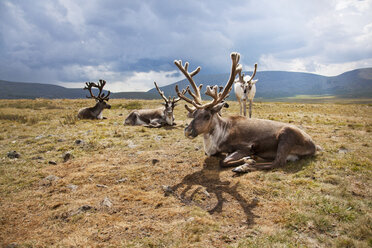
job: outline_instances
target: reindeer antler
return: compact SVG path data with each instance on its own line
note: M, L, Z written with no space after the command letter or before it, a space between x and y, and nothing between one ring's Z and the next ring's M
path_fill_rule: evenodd
M177 84L175 87L176 92L180 99L182 99L191 104L193 104L193 101L194 101L199 104L203 103L202 102L200 91L203 85L201 84L197 87L192 77L196 75L201 70L200 66L190 73L189 74L188 69L189 63L187 62L186 61L184 67L181 60L175 60L174 63L185 76L188 80L195 93L192 93L192 92L188 86L180 92ZM185 108L191 113L196 110L194 109L196 108L192 108L186 105L185 104ZM187 92L192 96L194 100L191 100L191 99L185 96L186 92Z
M194 106L199 109L203 109L214 106L219 103L223 101L226 97L227 98L235 79L236 75L242 70L242 66L239 63L240 58L240 54L235 52L236 53L231 53L232 66L231 68L230 77L228 81L223 89L223 91L218 93L218 87L216 86L210 87L212 86L207 86L207 89L205 94L212 97L214 99L210 102L205 104L197 104L196 102L192 102Z
M202 102L200 91L203 85L201 84L197 87L192 77L196 75L196 74L200 72L201 68L200 66L190 73L188 70L189 63L187 62L186 61L184 67L181 60L175 60L174 63L185 76L188 80L195 93L192 92L188 86L186 90L182 90L182 94L178 89L178 85L176 85L176 91L178 96L191 104L192 100L186 97L185 94L187 92L193 97L195 102L199 104L203 103Z
M160 90L156 82L154 80L154 84L158 92L165 102L168 102L168 100L165 96L163 91ZM170 99L169 100L170 102Z
M254 71L251 77L249 78L251 79L246 82L249 83L250 83L255 76L256 75L257 67L257 63L255 63L254 67Z
M240 82L244 82L244 78L245 74L243 73L241 72L243 71L239 71L238 76L239 74L239 80Z
M155 81L154 80L154 84L161 97L163 98L166 103L168 103L172 102L173 104L181 100L181 98L179 97L177 98L173 97L172 100L170 95L168 99L165 97L163 90L162 92Z
M203 105L200 94L200 90L202 87L202 85L196 86L195 82L193 81L192 77L200 71L200 66L190 74L187 70L188 66L188 62L185 63L185 66L182 66L182 61L180 60L174 62L179 69L183 73L190 83L195 92L195 94L190 91L189 87L188 87L180 92L177 84L175 88L178 96L187 102L192 104L195 107L194 109L186 105L184 106L189 112L193 112L196 108L201 109L210 107L215 105L221 102L226 98L227 98L235 79L237 73L241 73L242 67L239 63L240 58L240 54L235 52L236 53L231 53L232 66L231 69L230 77L228 81L222 91L218 92L218 86L208 86L205 94L213 98L212 102L207 103ZM186 97L185 94L187 92L192 96L194 100Z
M97 84L93 82L86 82L86 87L85 85L84 89L88 89L90 94L90 97L88 96L86 96L87 98L92 98L100 101L104 101L104 100L108 101L109 100L110 90L105 97L105 93L102 93L103 87L105 86L106 82L105 80L100 79L98 84ZM92 87L98 88L99 90L99 92L97 96L95 96L92 92Z

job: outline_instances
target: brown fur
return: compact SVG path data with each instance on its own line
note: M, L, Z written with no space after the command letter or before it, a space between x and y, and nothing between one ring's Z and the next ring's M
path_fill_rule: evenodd
M209 150L206 146L206 153L211 156L223 153L230 154L221 163L222 166L231 166L233 162L249 156L255 156L270 160L274 160L270 166L261 167L266 169L283 166L285 165L288 155L294 155L299 157L311 155L314 155L316 151L316 146L309 135L295 126L284 123L269 120L255 119L250 119L240 116L231 116L223 118L212 109L200 109L195 112L194 117L189 126L185 128L185 135L192 138L204 133L204 138L205 144L212 140L217 143L210 145L215 148ZM208 152L213 152L213 154L208 154Z

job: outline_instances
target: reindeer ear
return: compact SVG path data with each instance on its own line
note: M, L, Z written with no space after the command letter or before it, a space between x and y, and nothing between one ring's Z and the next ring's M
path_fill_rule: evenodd
M212 107L211 112L212 110L212 114L217 113L222 109L225 104L223 101L222 103L220 103Z
M252 84L254 84L258 82L258 79L254 80L252 80Z

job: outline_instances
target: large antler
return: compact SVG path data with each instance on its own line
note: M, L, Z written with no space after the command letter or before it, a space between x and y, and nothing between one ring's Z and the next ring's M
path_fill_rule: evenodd
M160 90L156 82L154 80L154 84L157 90L160 95L164 100L166 102L168 102L168 100L165 96L163 91Z
M104 101L104 100L108 101L109 100L110 90L105 97L105 93L102 93L103 87L105 86L106 82L105 80L100 79L98 84L97 84L93 82L86 82L86 86L83 88L89 90L90 96L85 96L88 98L93 98L100 101ZM92 87L98 88L99 90L99 92L97 96L95 96L92 92Z
M93 82L87 82L85 83L86 85L84 88L85 91L86 89L89 90L90 96L85 96L88 98L92 98L98 100L96 96L95 97L91 90L93 88L91 87L96 87L96 84Z
M227 98L235 79L236 75L241 72L242 68L242 67L239 63L240 58L240 54L235 52L231 54L232 66L231 68L230 77L228 81L223 89L223 91L218 93L218 87L216 86L210 87L212 86L207 86L207 89L205 94L212 97L214 99L210 102L205 104L199 104L195 102L193 102L193 104L196 108L201 109L211 107L221 102L226 98Z
M196 68L193 72L189 73L188 70L189 63L187 61L183 67L182 62L180 59L179 61L175 60L174 63L185 76L188 80L195 93L194 93L190 90L189 86L181 92L179 90L178 85L176 85L176 92L179 97L189 103L191 103L194 101L199 104L202 104L202 101L200 91L203 85L201 84L197 87L192 77L196 75L201 70L200 66ZM192 96L194 100L188 99L185 95L187 91L191 96Z

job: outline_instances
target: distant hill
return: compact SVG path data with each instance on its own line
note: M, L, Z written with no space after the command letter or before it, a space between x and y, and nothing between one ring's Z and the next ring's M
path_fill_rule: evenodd
M256 98L267 99L271 99L287 97L292 97L298 95L332 95L345 98L372 98L372 68L366 68L349 71L334 77L328 77L309 73L276 71L267 71L257 72L256 77L258 80ZM80 88L67 88L55 85L48 84L32 83L12 82L0 80L0 99L19 99L23 98L28 99L41 98L65 98L69 99L80 98L84 98L88 93ZM202 82L203 86L202 92L205 92L206 85L216 85L223 86L228 81L229 73L208 75L198 74L193 78L198 85ZM158 91L154 88L146 92L127 92L111 93L111 98L142 99L152 99L159 98ZM188 81L186 79L160 88L165 92L165 95L175 96L175 85L178 84L181 89L188 85ZM230 95L230 99L235 99L233 91ZM250 74L253 72L244 72Z
M271 99L275 98L290 97L298 95L334 95L339 97L352 98L372 98L372 68L365 68L346 72L337 76L332 77L328 77L315 74L298 72L270 71L257 72L255 79L259 80L256 85L257 89L256 98ZM224 86L229 77L229 73L224 74L206 75L201 75L197 74L194 79L197 84L203 83L203 93L207 85L213 85ZM175 83L161 88L167 95L174 95L174 88L177 83L182 90L188 85L188 81L185 79ZM232 91L229 98L235 98ZM156 92L155 88L147 92ZM247 74L251 76L252 72L245 72Z

